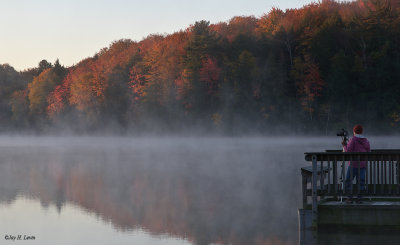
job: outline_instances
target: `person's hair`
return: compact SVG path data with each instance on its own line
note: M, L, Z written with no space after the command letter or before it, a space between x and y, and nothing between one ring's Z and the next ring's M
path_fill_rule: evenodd
M354 126L353 131L354 132L357 134L362 134L363 133L363 129L362 125L357 124L357 125Z

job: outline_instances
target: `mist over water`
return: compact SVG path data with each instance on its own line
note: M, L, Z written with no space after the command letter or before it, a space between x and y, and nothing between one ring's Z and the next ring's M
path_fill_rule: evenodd
M33 235L37 237L36 244L54 244L54 238L66 243L65 234L71 234L79 244L92 243L95 235L97 244L109 244L110 240L115 244L141 243L158 244L298 244L297 210L301 205L301 188L300 167L309 165L304 161L304 152L340 149L340 139L335 137L317 138L274 137L270 138L156 138L98 137L4 137L0 137L0 219L14 217L13 222L0 224L3 237L8 233ZM399 138L376 137L370 139L372 148L400 148ZM32 226L21 225L28 223L36 224Z

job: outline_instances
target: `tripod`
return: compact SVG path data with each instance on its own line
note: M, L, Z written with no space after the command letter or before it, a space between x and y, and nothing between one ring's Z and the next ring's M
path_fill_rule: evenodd
M345 191L345 174L344 161L342 161L341 166L341 175L340 179L342 190L340 198L341 205L343 202L343 195ZM342 145L344 142L344 145L343 146L347 145L348 139L347 135L348 135L347 131L344 129L342 129L342 132L337 134L339 136L341 136L342 140ZM343 148L343 152L345 152L344 148Z
M345 175L344 160L341 164L341 175L340 179L342 191L340 197L340 201L342 205L343 202L343 195L345 191Z

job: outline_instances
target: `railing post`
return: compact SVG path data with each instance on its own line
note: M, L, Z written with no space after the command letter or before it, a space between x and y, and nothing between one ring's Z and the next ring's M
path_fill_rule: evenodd
M397 155L397 160L396 169L397 189L397 195L400 195L400 157L398 153Z
M392 157L393 156L389 155L389 183L388 187L389 195L392 195L392 183L393 185L392 180L393 180L392 175L392 168L393 164Z
M360 155L358 155L358 167L357 171L358 169L357 178L358 176L357 183L357 188L358 193L357 194L359 198L361 194L361 166Z
M351 198L354 194L354 188L353 184L354 176L354 170L353 159L353 155L350 155L350 163L349 167L350 165L349 171L350 169L350 196Z
M385 160L384 165L384 187L387 186L387 181L388 183L387 178L387 163L386 165L387 160ZM387 190L384 190L384 193L387 194Z
M316 155L312 155L312 171L313 169L312 178L312 212L313 226L317 227L317 180L318 182L317 175L317 157Z
M367 195L371 195L371 191L372 192L369 187L369 184L371 184L371 188L373 183L372 172L372 166L373 162L368 158L367 165L367 171L366 176L369 176L367 180L366 181Z
M327 174L328 180L327 179L328 184L328 195L332 195L331 190L331 179L330 166L331 168L330 163L330 158L328 155L328 159L327 166L328 164L327 168L328 166L327 172L328 170L328 176Z
M302 187L303 203L303 209L306 209L307 205L307 176L305 172L305 171L302 170L301 172L302 178Z
M365 171L365 190L364 195L369 195L369 191L368 182L370 181L369 178L369 158L368 156L366 160Z
M378 179L377 176L377 170L376 165L377 167L377 161L374 161L373 164L373 192L376 197L376 185L378 180L376 179Z
M337 198L338 194L338 188L337 184L338 186L337 179L338 181L337 166L337 157L335 154L333 165L333 178L334 194L335 192L334 197Z
M325 192L324 181L324 173L323 166L323 162L321 159L320 164L320 188L321 196L323 196Z
M386 160L384 160L383 162L382 160L381 169L381 175L382 183L381 188L383 197L385 195L385 191L386 177ZM384 156L381 157L384 158Z
M380 189L378 189L380 187L381 179L380 170L380 166L381 160L377 160L376 163L376 174L377 176L376 181L378 195L381 195L381 193Z
M348 190L346 190L345 177L346 179L346 172L345 170L346 166L344 158L344 156L342 156L341 169L341 190L342 188L341 193L341 200L342 202L342 197L345 195Z

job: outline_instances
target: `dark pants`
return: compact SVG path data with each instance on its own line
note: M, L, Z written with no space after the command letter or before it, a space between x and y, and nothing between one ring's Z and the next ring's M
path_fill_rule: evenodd
M353 194L358 189L354 190L355 189L351 190L351 187L353 183L354 178L356 178L356 185L357 187L359 182L360 184L360 191L366 190L365 189L366 169L367 168L361 168L349 166L347 169L347 172L345 182L345 189L349 196L351 198ZM361 197L361 195L358 196Z

